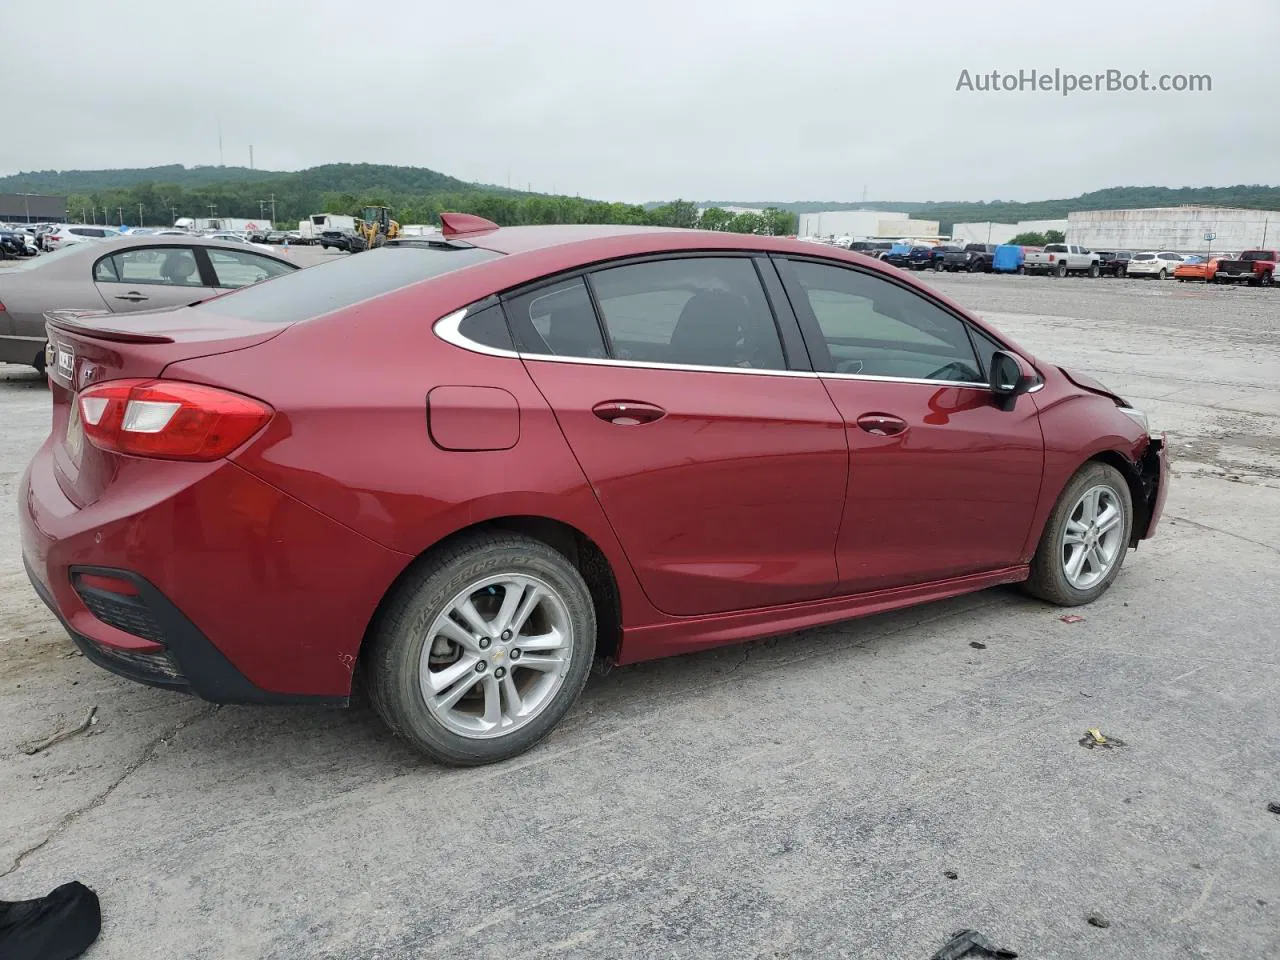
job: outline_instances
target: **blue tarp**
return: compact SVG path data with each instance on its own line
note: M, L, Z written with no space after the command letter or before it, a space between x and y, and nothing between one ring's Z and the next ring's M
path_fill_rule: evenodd
M909 253L913 246L911 243L894 243L886 255L905 255Z
M993 262L993 270L1001 272L1016 272L1024 263L1025 257L1021 245L1007 244L1001 244L995 248Z

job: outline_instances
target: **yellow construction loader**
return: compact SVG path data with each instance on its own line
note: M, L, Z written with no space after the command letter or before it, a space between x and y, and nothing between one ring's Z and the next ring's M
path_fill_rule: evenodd
M356 234L364 240L363 249L371 249L383 246L387 240L396 239L400 232L400 224L390 216L390 208L385 206L374 206L365 208L356 222Z

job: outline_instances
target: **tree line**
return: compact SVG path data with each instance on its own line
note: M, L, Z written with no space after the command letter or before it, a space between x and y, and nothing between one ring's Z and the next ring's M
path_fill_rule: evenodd
M794 235L799 225L796 214L771 207L760 212L731 212L714 206L703 210L692 201L678 200L651 207L562 196L480 190L404 195L387 192L318 191L289 187L264 192L253 185L234 183L191 188L150 182L67 196L68 218L73 221L150 226L171 225L176 217L228 217L271 220L279 227L290 227L314 213L357 215L367 206L390 206L393 217L403 224L438 224L441 211L472 213L504 226L543 224L630 224L681 227L769 235Z

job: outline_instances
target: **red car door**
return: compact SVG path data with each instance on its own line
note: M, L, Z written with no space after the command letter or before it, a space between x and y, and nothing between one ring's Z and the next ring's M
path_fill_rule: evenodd
M994 403L984 373L991 353L1001 346L960 317L904 285L859 269L794 259L780 266L816 365L845 425L850 452L850 490L836 549L842 594L938 580L1019 564L1038 500L1044 458L1043 441L1033 396L1020 396L1013 410L1003 411Z
M549 402L651 602L666 614L698 615L813 599L830 595L836 585L835 543L844 501L848 459L843 422L821 382L811 373L789 369L773 314L751 257L683 257L615 266L506 299L505 308L531 376ZM796 330L792 366L803 350Z

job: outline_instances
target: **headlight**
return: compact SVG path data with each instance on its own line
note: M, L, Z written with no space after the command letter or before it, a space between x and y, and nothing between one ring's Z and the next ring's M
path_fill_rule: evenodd
M1141 425L1144 430L1149 433L1150 431L1148 418L1145 412L1131 407L1120 407L1121 412L1129 416Z

